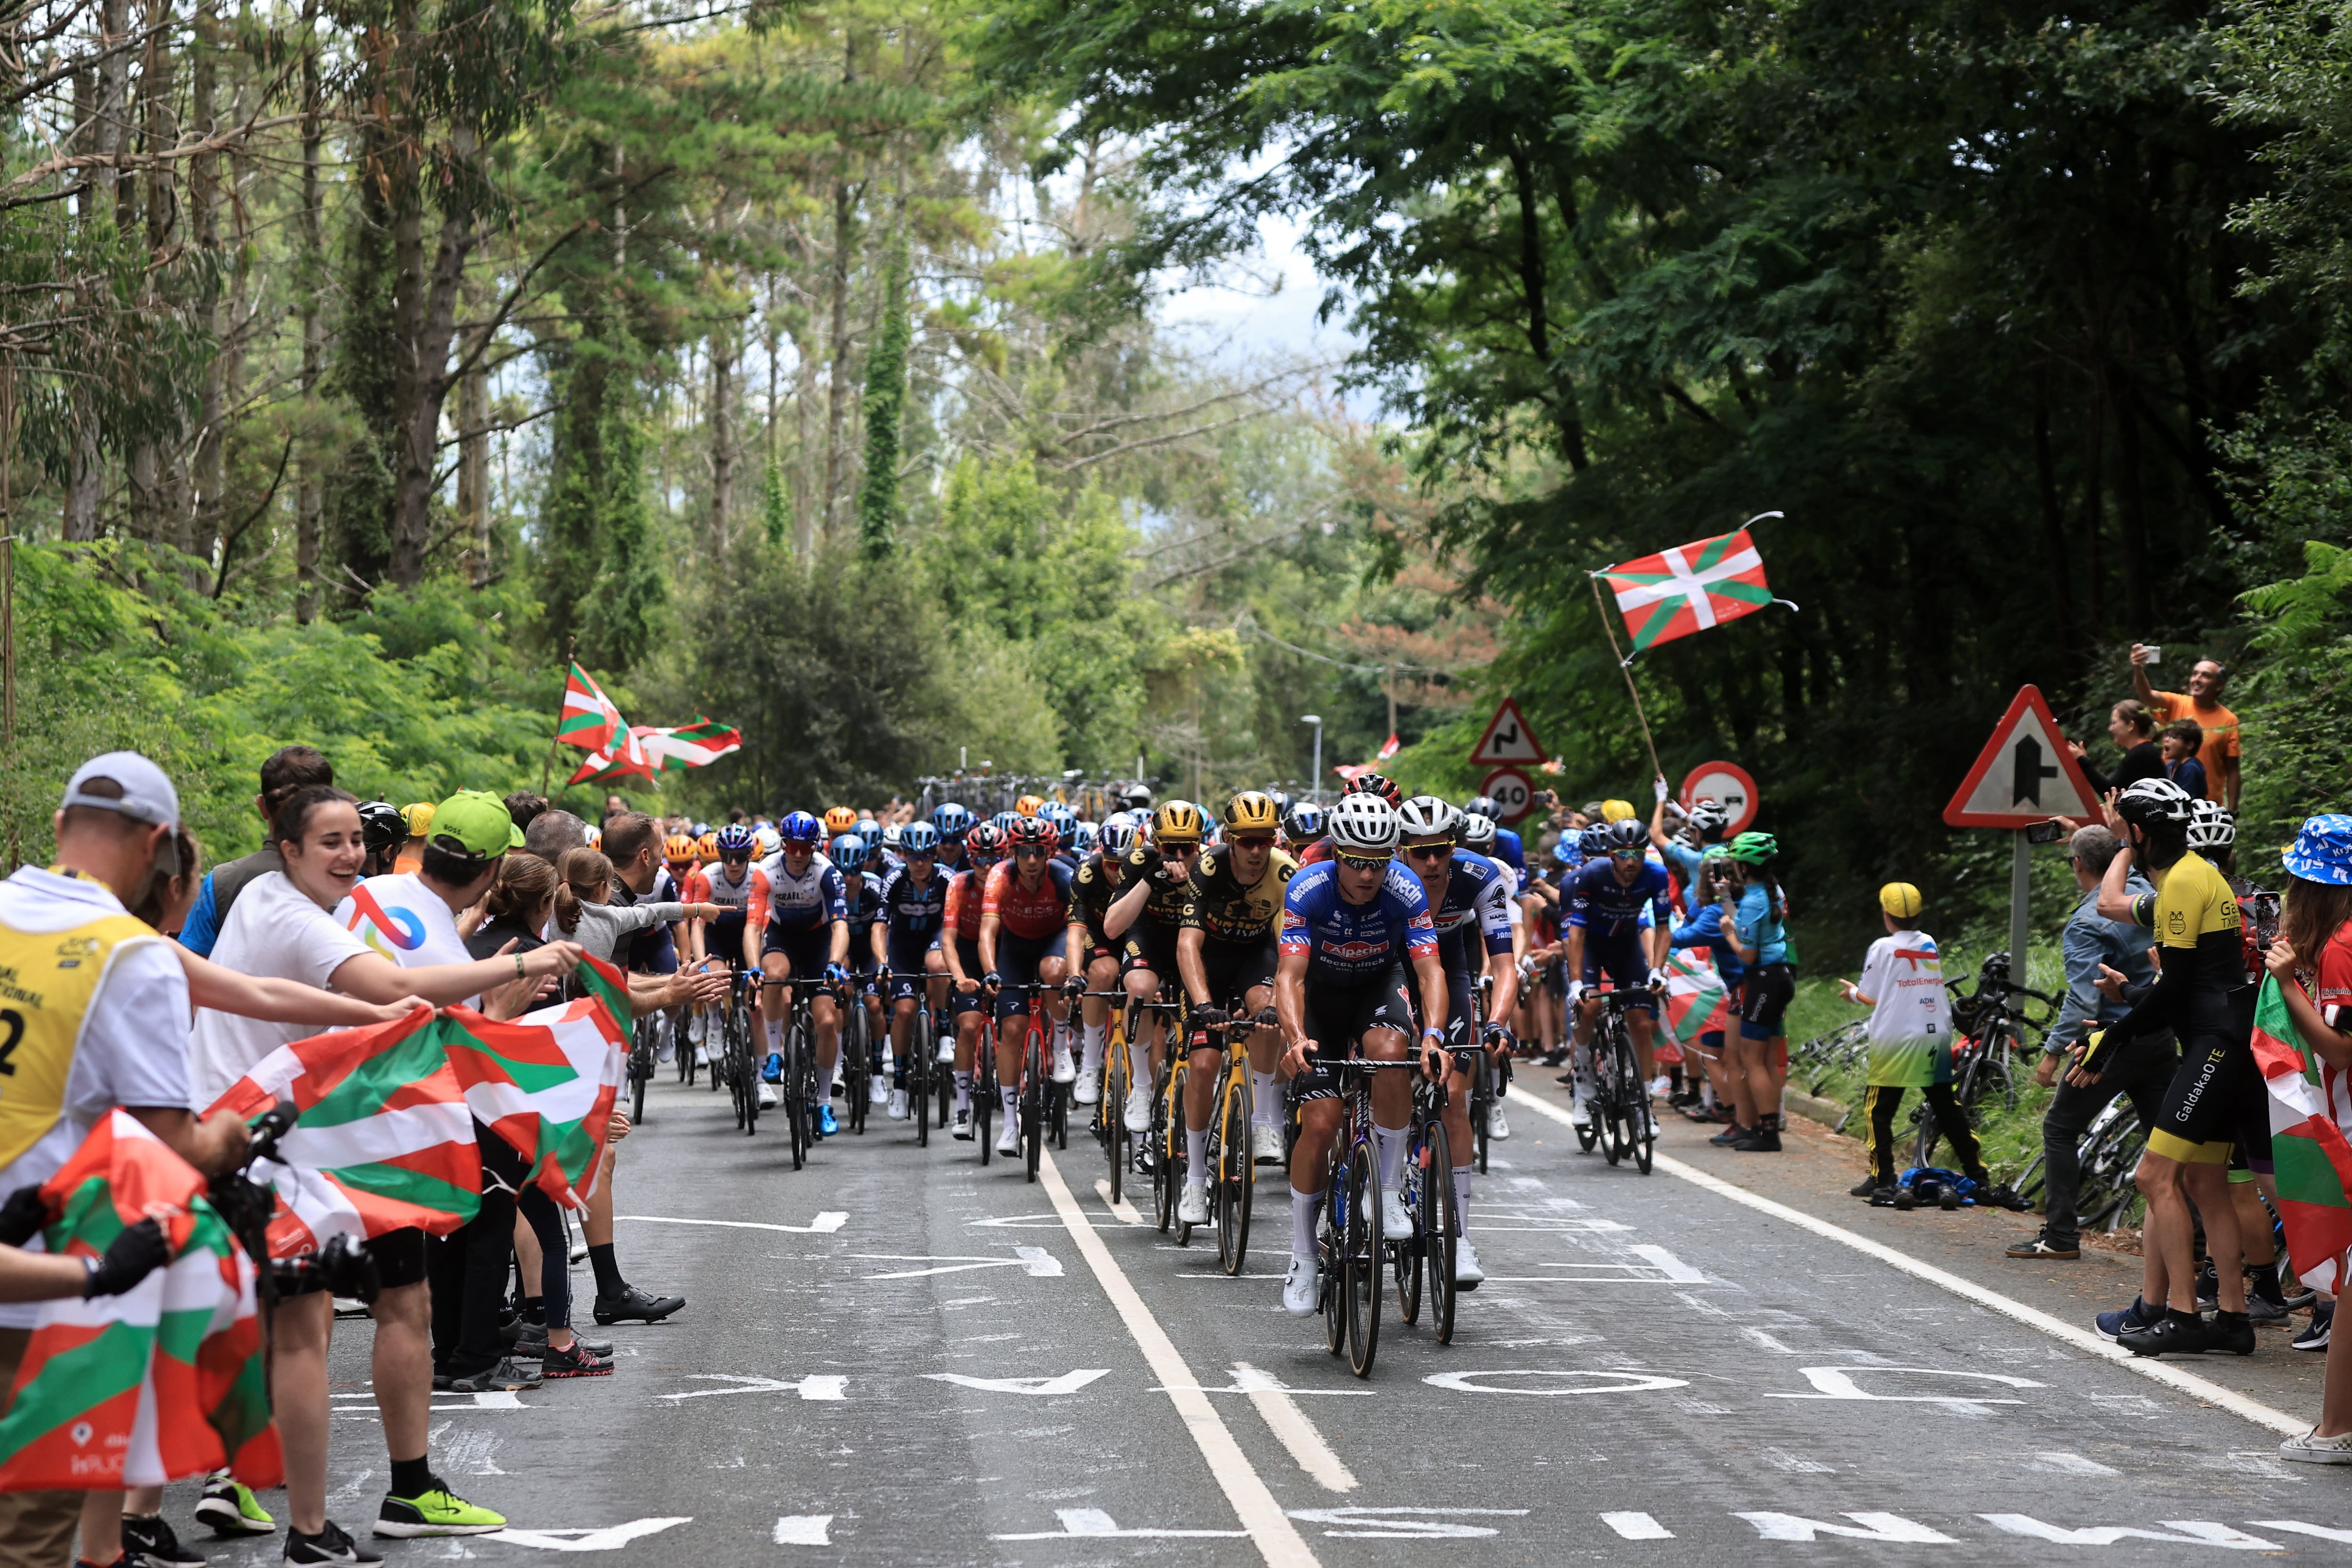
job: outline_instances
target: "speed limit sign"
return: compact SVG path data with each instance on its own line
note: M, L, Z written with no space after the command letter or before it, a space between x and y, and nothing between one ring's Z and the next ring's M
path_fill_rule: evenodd
M1533 804L1534 789L1524 773L1514 768L1498 768L1488 773L1483 783L1481 792L1495 801L1500 821L1506 823L1516 822L1527 816Z

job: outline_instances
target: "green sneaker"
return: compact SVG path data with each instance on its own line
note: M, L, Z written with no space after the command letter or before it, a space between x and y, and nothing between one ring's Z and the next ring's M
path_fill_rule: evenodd
M460 1499L443 1487L436 1487L414 1498L386 1497L373 1530L375 1536L399 1538L486 1534L504 1529L508 1521L502 1515Z
M275 1527L274 1517L262 1507L252 1490L222 1470L207 1477L201 1498L194 1510L196 1521L221 1535L273 1533Z

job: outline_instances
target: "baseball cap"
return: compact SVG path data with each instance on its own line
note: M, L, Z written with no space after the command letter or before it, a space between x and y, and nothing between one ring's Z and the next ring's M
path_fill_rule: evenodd
M85 807L113 811L146 824L176 829L180 825L180 808L175 788L162 769L139 752L122 750L91 758L76 770L68 782L60 808ZM119 794L89 794L86 786L101 780L112 782Z
M405 821L411 837L423 838L432 825L436 808L431 802L415 802L400 808L400 813Z
M1885 913L1897 919L1909 919L1918 917L1924 907L1924 900L1920 891L1915 885L1905 882L1890 882L1880 889L1879 899L1882 909Z
M524 834L515 825L502 799L485 791L459 791L436 807L431 819L432 840L451 839L466 852L481 858L495 858L524 844Z
M2282 856L2284 868L2296 878L2308 881L2338 886L2352 885L2352 815L2330 814L2311 817L2305 822L2294 845Z

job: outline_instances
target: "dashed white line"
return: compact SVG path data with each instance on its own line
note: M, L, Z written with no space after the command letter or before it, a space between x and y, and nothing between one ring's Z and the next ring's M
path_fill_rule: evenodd
M1621 1538L1629 1541L1670 1540L1675 1538L1674 1532L1665 1529L1646 1511L1612 1511L1600 1514L1602 1521Z
M1107 1178L1097 1178L1095 1190L1114 1216L1128 1225L1139 1226L1144 1223L1143 1216L1123 1194L1116 1201L1112 1200L1110 1184Z
M633 1222L756 1229L792 1234L828 1234L840 1230L850 1216L846 1212L825 1211L817 1214L812 1223L806 1226L694 1217L658 1216L633 1215L615 1215L614 1219Z
M1284 1386L1271 1375L1245 1363L1237 1363L1234 1369L1236 1384L1244 1388L1250 1400L1272 1431L1307 1474L1328 1489L1342 1493L1355 1489L1359 1479L1329 1447Z

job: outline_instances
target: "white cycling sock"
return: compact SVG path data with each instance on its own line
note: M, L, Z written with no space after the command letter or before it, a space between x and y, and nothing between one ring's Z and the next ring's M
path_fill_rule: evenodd
M1014 1087L1000 1087L1000 1095L1003 1114L1009 1120L1017 1115L1019 1089Z
M1384 1190L1395 1191L1400 1184L1400 1170L1407 1142L1407 1128L1390 1129L1375 1123L1372 1131L1378 1154L1380 1184Z
M1293 1257L1311 1261L1317 1259L1316 1228L1321 1198L1320 1193L1302 1193L1294 1189L1290 1192L1294 1229Z
M1471 1201L1475 1167L1471 1165L1454 1166L1452 1177L1456 1212L1456 1226L1459 1233L1466 1237L1468 1229L1468 1212Z
M1187 1126L1185 1136L1188 1163L1186 1183L1192 1185L1204 1185L1208 1179L1206 1150L1209 1131L1205 1129L1195 1131Z
M765 1022L765 1032L770 1052L780 1054L783 1031L783 1023L780 1020Z
M1277 1127L1281 1124L1281 1097L1276 1075L1271 1072L1262 1073L1251 1068L1250 1076L1253 1088L1253 1125Z
M1107 1031L1107 1026L1087 1024L1084 1026L1083 1041L1083 1065L1088 1072L1098 1071L1103 1065Z
M959 1110L969 1109L974 1075L969 1071L959 1071L954 1073L955 1108Z

